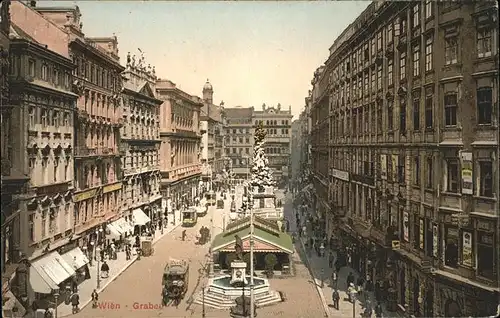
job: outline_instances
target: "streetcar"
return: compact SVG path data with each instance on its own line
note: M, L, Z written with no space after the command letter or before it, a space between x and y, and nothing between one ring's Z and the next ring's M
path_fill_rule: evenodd
M197 211L195 207L188 207L182 211L182 218L183 216L182 225L184 227L192 227L196 225L197 221L198 215Z

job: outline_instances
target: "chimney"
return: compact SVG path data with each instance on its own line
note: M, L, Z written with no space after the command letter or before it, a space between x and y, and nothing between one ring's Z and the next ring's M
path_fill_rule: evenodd
M35 8L36 6L36 1L32 0L30 1L29 2L29 7Z

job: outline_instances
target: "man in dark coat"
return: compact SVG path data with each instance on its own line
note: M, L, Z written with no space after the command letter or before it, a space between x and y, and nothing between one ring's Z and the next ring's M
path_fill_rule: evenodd
M335 309L339 310L339 303L340 297L339 293L337 289L335 289L332 294L333 306Z
M354 274L353 276L352 272L350 272L347 277L346 280L346 286L350 286L351 283L354 283Z
M73 315L74 314L78 313L79 309L79 297L78 293L73 293L71 297L72 311Z

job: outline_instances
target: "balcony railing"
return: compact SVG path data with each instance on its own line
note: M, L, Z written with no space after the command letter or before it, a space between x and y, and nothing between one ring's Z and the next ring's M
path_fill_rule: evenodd
M113 148L109 147L96 147L92 148L88 147L76 147L74 151L74 156L77 157L99 156L104 156L113 155L117 154L117 150Z

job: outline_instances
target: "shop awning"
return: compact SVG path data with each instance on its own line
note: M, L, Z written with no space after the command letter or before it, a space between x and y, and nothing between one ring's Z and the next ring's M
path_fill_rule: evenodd
M119 238L123 231L119 225L117 227L116 221L112 223L111 223L106 226L109 231L112 238Z
M134 225L145 225L152 220L146 215L142 209L138 208L133 211L133 217Z
M89 263L89 259L85 255L79 247L77 247L73 249L66 253L61 255L63 259L66 263L70 265L76 270L77 270L81 268Z
M29 269L30 273L29 281L34 292L45 294L49 294L55 290L60 288L57 286L70 277L75 274L75 270L67 263L64 260L60 254L56 252L53 252L45 256L32 262Z
M119 225L119 230L124 234L129 232L133 232L134 228L134 226L132 222L125 220L125 218L121 218L117 221Z

